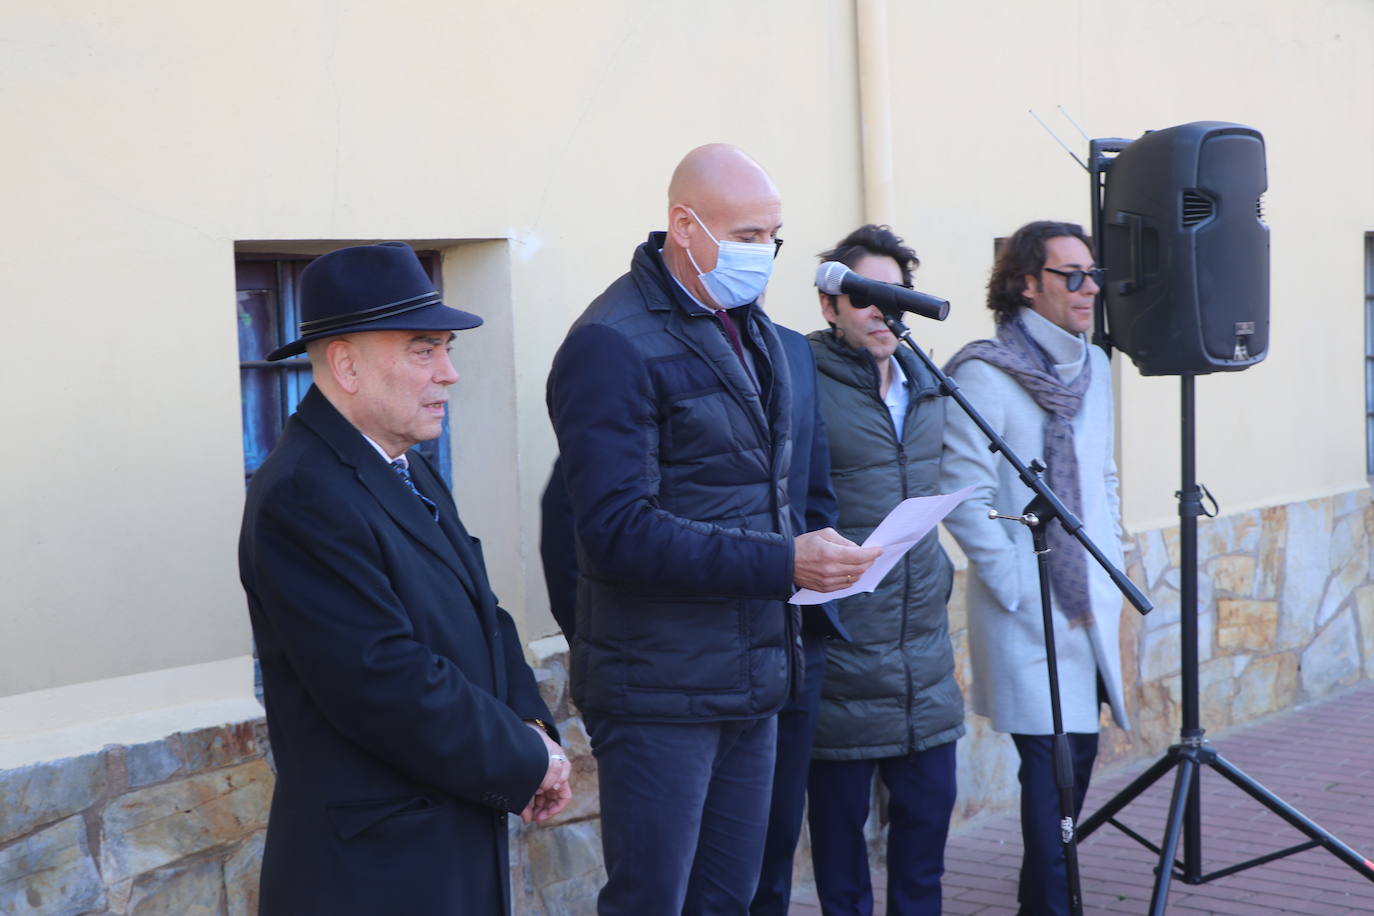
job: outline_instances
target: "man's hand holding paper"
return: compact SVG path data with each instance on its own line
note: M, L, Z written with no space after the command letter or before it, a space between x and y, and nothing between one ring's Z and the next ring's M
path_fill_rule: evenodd
M834 591L821 591L805 587L796 592L789 600L791 604L804 605L817 604L862 592L872 592L903 555L929 532L974 489L971 485L953 493L926 497L914 497L901 501L873 531L861 546L865 548L880 548L882 552L872 565L849 585Z
M801 592L825 595L811 604L836 598L835 591L860 580L873 563L881 561L881 550L868 545L860 546L843 537L831 528L805 533L795 539L793 582L801 588Z

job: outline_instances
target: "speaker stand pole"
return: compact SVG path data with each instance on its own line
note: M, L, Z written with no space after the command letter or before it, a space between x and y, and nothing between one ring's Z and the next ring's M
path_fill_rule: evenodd
M1202 495L1207 492L1195 480L1195 424L1194 375L1181 375L1181 488L1178 493L1180 528L1180 587L1182 703L1183 720L1178 744L1172 745L1161 759L1084 821L1078 833L1080 842L1108 822L1159 856L1149 914L1153 916L1164 914L1171 880L1176 876L1189 885L1198 885L1321 845L1369 880L1374 881L1374 864L1261 785L1208 746L1200 726L1198 656L1197 517L1204 514ZM1200 775L1203 765L1213 769L1265 807L1307 836L1309 841L1208 873L1202 871ZM1114 818L1118 812L1176 766L1177 771L1162 844L1159 848ZM1181 839L1184 850L1181 864L1175 857Z

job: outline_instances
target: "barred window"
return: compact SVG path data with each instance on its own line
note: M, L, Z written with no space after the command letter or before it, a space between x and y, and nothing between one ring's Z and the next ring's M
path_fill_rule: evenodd
M1365 333L1366 407L1366 458L1367 474L1374 477L1374 233L1368 233L1365 238Z

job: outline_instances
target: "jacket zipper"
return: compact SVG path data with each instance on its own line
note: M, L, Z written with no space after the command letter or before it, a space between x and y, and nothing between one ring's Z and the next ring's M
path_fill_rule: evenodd
M914 692L913 677L906 649L908 610L911 594L911 569L906 557L902 559L903 583L902 601L900 609L899 654L902 659L906 685L906 698L904 706L904 715L907 731L907 755L915 751L916 743L913 706L914 702ZM904 500L909 496L907 458L902 437L898 436L896 426L881 392L881 375L876 362L871 362L875 377L875 385L872 392L877 400L882 415L886 418L896 446L896 455L901 483L901 495ZM913 408L916 403L915 393L910 391L903 432L913 418ZM889 384L905 383L894 377Z

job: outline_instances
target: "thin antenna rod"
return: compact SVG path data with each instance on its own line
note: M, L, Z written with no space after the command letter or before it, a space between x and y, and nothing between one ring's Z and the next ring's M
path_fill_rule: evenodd
M1072 150L1036 113L1033 109L1029 109L1029 113L1060 146L1086 171L1090 171L1086 163L1079 157Z
M1068 112L1064 108L1062 105L1056 105L1059 111L1080 134L1085 141L1091 141L1090 137Z

